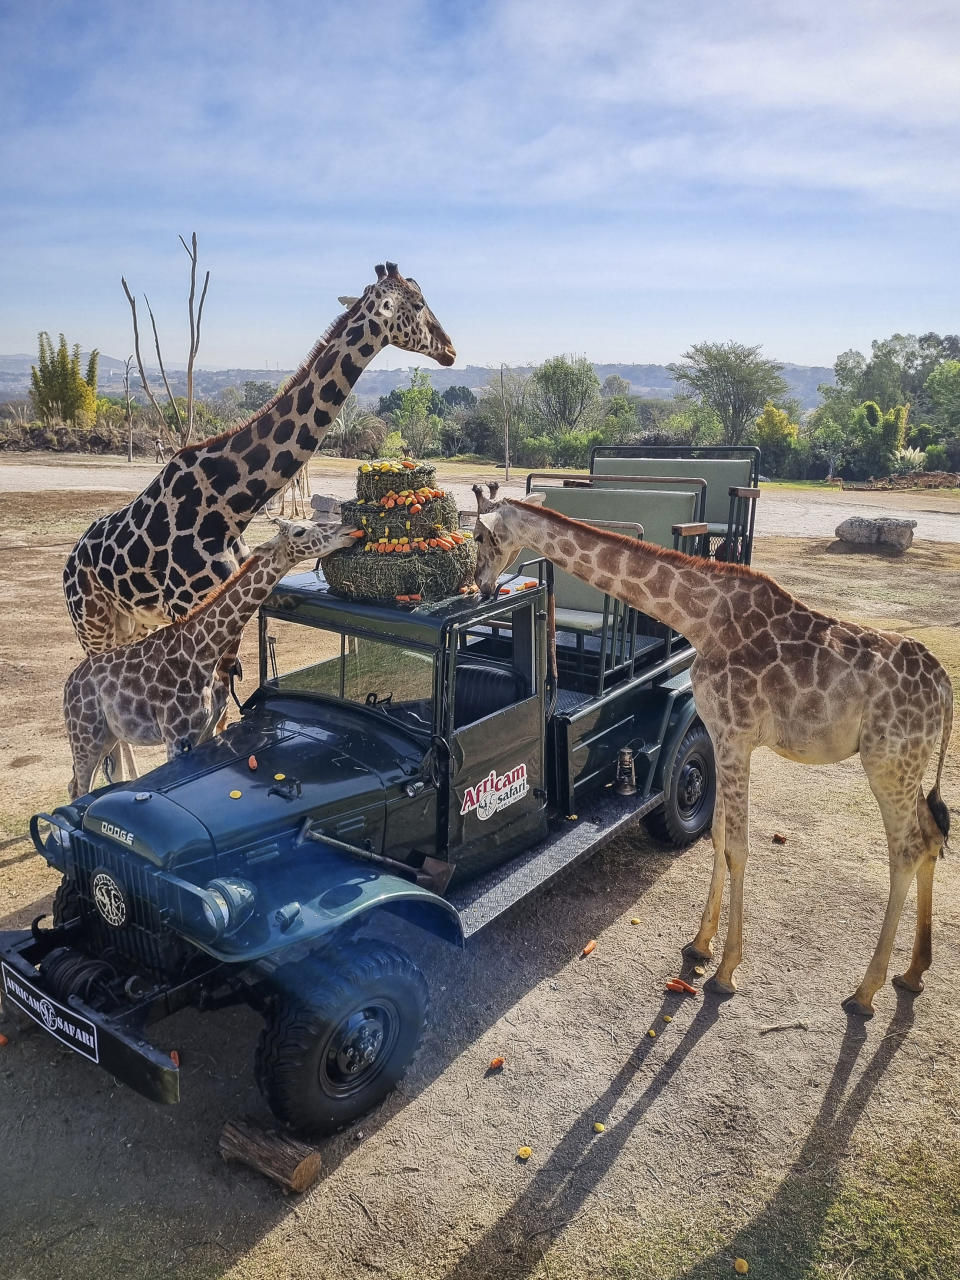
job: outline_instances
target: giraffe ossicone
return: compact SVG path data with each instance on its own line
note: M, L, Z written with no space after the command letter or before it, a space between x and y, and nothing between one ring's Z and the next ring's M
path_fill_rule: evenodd
M690 674L696 707L713 743L717 773L717 799L712 830L714 861L707 901L691 952L708 959L718 927L723 887L729 870L730 902L726 940L713 986L725 994L735 990L734 972L742 957L743 882L748 850L750 761L753 750L764 745L787 759L810 764L833 763L858 753L883 819L889 851L890 890L878 942L861 983L843 1004L854 1014L871 1017L874 995L884 983L903 904L914 877L918 884L917 925L910 965L894 982L917 993L932 957L931 931L934 866L949 832L949 812L940 794L941 775L952 726L953 694L949 676L934 655L916 639L843 621L805 606L768 576L747 567L696 558L593 527L528 502L491 502L478 493L477 582L483 596L493 595L499 575L524 547L535 549L566 571L681 632L697 651ZM934 785L925 797L921 782L939 741L940 749Z
M177 451L141 494L123 508L92 523L68 556L63 579L68 611L84 651L92 655L135 640L154 627L183 616L238 568L248 552L242 536L252 517L310 460L365 366L387 345L431 357L445 367L455 363L454 345L429 308L416 281L400 276L395 263L377 264L377 279L347 306L290 380L264 407L236 429Z
M228 688L223 673L235 660L243 628L282 576L301 560L324 557L353 543L353 530L278 519L279 532L269 541L259 546L242 566L184 618L151 632L129 645L86 657L69 676L64 687L64 715L73 761L70 799L87 792L99 763L122 741L138 745L165 745L169 760L185 749L195 747L212 736L225 709Z

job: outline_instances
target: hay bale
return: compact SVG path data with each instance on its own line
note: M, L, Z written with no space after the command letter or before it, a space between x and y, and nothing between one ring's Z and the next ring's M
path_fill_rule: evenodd
M379 501L392 490L416 490L422 488L436 488L436 470L434 466L424 463L416 463L410 466L394 460L379 460L372 463L361 464L357 477L357 498L366 501Z
M369 541L406 535L410 537L433 537L438 530L455 531L458 527L458 514L455 499L445 494L440 498L434 498L413 504L421 508L418 512L412 512L409 505L398 505L388 509L383 506L382 501L343 501L341 511L343 523L364 529Z
M423 552L391 553L387 554L364 550L363 546L356 546L333 553L324 559L323 568L328 585L333 592L348 598L371 601L392 601L399 595L420 595L424 601L438 601L456 595L460 588L473 583L476 564L476 546L470 539L451 550L433 549Z

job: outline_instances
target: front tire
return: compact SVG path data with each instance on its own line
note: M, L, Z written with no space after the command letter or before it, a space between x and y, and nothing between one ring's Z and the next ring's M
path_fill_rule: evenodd
M683 737L675 758L663 806L649 815L646 821L648 828L655 837L676 848L683 848L693 843L711 828L716 796L716 772L712 743L703 723L695 722Z
M353 943L290 968L270 1010L256 1050L255 1079L275 1116L288 1127L307 1134L332 1133L369 1111L393 1090L418 1051L426 1021L428 998L426 983L418 967L399 949L390 945Z
M54 926L64 925L80 917L80 897L76 882L64 876L54 895L52 909L53 922Z

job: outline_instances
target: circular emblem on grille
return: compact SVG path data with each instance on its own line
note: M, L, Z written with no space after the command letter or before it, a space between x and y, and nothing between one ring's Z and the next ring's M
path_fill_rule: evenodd
M113 927L120 928L126 923L128 915L128 907L123 889L110 873L104 870L96 870L91 880L91 891L97 909L106 922Z

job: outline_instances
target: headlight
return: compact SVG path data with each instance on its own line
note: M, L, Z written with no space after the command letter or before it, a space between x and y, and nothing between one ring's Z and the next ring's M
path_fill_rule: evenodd
M255 906L256 888L250 882L237 878L220 878L210 882L206 887L203 908L205 919L217 937L236 931L250 916Z

